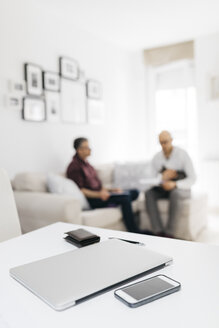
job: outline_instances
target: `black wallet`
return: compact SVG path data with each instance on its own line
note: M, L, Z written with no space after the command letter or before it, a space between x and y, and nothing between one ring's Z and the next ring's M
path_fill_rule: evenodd
M91 244L96 243L100 241L100 237L97 235L93 234L88 231L84 229L79 229L67 232L66 231L67 236L64 239L68 242L73 244L78 247L83 247Z

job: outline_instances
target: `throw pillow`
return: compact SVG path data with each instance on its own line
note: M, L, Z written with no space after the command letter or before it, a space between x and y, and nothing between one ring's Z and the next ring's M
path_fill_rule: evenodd
M26 173L21 173L17 174L12 182L13 189L15 190L22 191L41 192L47 192L46 181L46 174L42 173L32 172L24 172Z
M81 204L82 210L86 210L90 209L89 203L84 195L74 181L71 180L59 175L51 173L49 173L47 177L47 187L49 192L59 194L65 194L72 195L72 197L79 200Z

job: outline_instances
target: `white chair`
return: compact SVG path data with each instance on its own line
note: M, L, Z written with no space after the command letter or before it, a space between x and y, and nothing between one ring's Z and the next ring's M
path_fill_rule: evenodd
M17 236L21 235L21 229L19 219L12 189L10 182L10 181L5 170L0 168L0 242Z

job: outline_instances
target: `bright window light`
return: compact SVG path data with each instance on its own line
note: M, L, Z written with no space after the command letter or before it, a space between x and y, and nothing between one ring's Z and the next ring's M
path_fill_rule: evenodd
M162 130L167 130L171 132L174 138L174 144L187 150L193 158L197 158L197 115L196 94L196 90L192 77L194 71L192 70L189 65L180 67L176 67L172 69L163 71L158 69L155 74L155 82L154 97L155 95L154 109L155 131L157 136ZM157 144L157 150L161 149L160 148L159 144Z

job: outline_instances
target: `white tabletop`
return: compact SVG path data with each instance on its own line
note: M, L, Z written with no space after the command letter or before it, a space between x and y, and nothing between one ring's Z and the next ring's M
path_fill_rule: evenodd
M112 290L59 313L54 310L9 276L9 268L71 250L75 247L64 241L63 236L64 232L78 228L80 226L64 223L57 223L49 226L10 240L0 243L0 328L33 328L37 327L41 328L84 327L160 327L175 327L214 328L219 327L219 247L210 245L142 235L103 229L87 227L82 227L100 235L103 240L111 236L141 241L145 243L147 248L172 256L174 260L172 265L140 279L162 273L182 283L182 289L178 292L135 309L129 308L115 298Z

